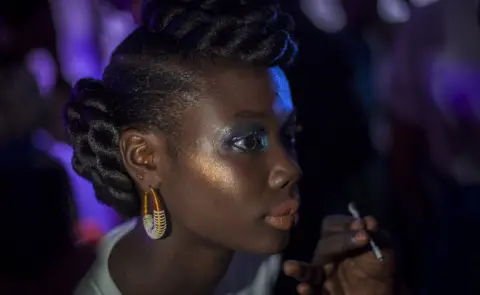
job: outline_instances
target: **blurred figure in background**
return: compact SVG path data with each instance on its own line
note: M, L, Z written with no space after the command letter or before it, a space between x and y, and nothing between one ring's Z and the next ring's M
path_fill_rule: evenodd
M1 91L0 102L0 151L3 156L0 161L1 167L14 161L14 157L8 157L31 147L31 141L30 136L39 123L42 111L41 103L37 86L35 79L28 69L21 64L9 61L2 64L0 68L0 87ZM28 159L24 159L25 163L28 163Z
M41 135L47 143L56 140L51 153L66 169L70 177L79 209L79 214L84 223L91 231L96 223L95 231L106 232L116 225L120 221L118 216L113 210L96 202L92 185L74 172L71 167L70 162L73 152L70 146L64 143L64 132L58 132L62 124L60 110L68 98L70 89L66 90L79 79L85 77L99 77L108 61L111 52L136 26L131 10L133 3L129 0L125 1L119 0L104 0L100 1L84 0L53 0L51 4L52 16L56 31L56 48L58 53L57 58L60 70L61 78L55 88L51 91L49 103L52 111L50 118L55 118Z
M296 143L298 158L304 173L300 185L302 200L299 223L292 233L291 242L285 252L284 259L296 258L306 261L310 261L319 237L322 219L331 212L346 213L347 205L351 200L359 201L363 212L368 214L364 206L365 202L360 202L365 196L363 191L355 188L371 154L371 149L368 136L368 124L355 93L354 84L354 66L339 36L327 34L316 27L304 13L297 2L284 1L285 9L293 14L296 25L294 36L300 47L296 63L285 72L291 85L292 98L296 107L298 120L302 126L302 131L297 135ZM277 286L277 294L295 294L295 282L281 273Z
M1 91L0 108L0 179L2 183L0 187L1 207L4 211L0 217L0 222L4 225L2 249L0 256L0 294L70 294L77 281L87 269L94 258L93 251L86 247L75 247L76 239L73 226L76 219L76 209L72 198L68 178L61 166L44 153L34 147L31 137L40 123L43 107L35 79L28 69L20 64L11 64L0 67L0 87Z
M392 168L395 191L397 195L397 207L402 214L399 218L410 222L403 224L404 239L410 241L411 254L410 260L423 261L424 254L428 259L426 268L417 267L425 281L424 294L479 294L475 276L480 257L475 244L467 233L476 232L480 226L480 110L480 88L478 82L480 78L480 29L477 22L476 10L477 0L443 0L428 7L412 10L411 21L403 26L398 33L394 52L389 101L393 130ZM423 253L420 248L427 233L429 250ZM468 259L459 258L459 253L468 253Z
M42 116L35 127L41 131L33 133L36 147L42 150L64 166L69 175L77 204L79 209L79 228L82 233L86 231L81 228L89 227L89 236L95 235L99 236L118 223L118 217L113 211L97 202L91 184L72 171L70 163L72 151L70 147L64 143L64 131L61 116L61 107L69 97L71 87L64 78L63 73L59 56L68 55L64 58L69 61L75 61L79 59L75 56L64 52L72 47L64 48L60 45L63 39L56 37L54 24L59 26L57 33L64 33L73 38L80 38L83 43L81 48L76 42L71 44L77 49L73 53L82 56L90 53L82 48L88 45L97 50L98 46L95 23L97 19L91 18L92 24L81 30L91 29L90 39L77 36L75 29L62 22L54 22L55 8L55 1L43 1L23 0L19 1L6 1L2 2L3 29L2 48L4 62L29 71L33 74L40 93L37 97ZM73 6L68 6L67 12L86 1L74 1ZM78 14L82 19L82 10L78 9L73 18L66 20L75 21ZM20 15L20 19L15 19L15 13Z
M74 287L87 270L94 259L94 249L86 245L75 245L76 238L74 232L75 208L69 187L68 178L62 168L40 152L33 150L26 154L17 154L14 158L21 157L30 158L31 162L23 166L2 166L0 173L2 184L0 191L2 198L1 207L4 211L0 218L1 222L6 225L3 230L2 249L0 256L0 293L5 294L19 295L40 294L63 295L72 293Z
M2 27L1 31L8 34L3 34L4 37L8 36L8 38L2 40L3 46L2 58L7 59L11 62L17 62L22 61L30 50L34 48L45 48L51 52L55 57L55 42L53 25L48 0L8 0L6 1L0 1L0 24Z
M51 0L52 14L56 30L58 57L62 74L69 83L73 85L79 78L87 77L100 78L103 68L108 64L111 51L136 27L132 10L137 3L131 0L102 0L98 1L88 0Z
M68 99L70 94L71 89L69 84L62 80L58 80L51 91L44 98L45 111L42 117L41 128L34 134L34 143L36 147L44 152L61 165L68 174L73 191L73 195L78 209L79 221L77 227L80 239L92 241L99 240L104 233L119 222L119 217L108 207L98 203L95 198L94 190L90 182L79 176L71 167L71 159L73 152L70 146L65 143L65 134L62 117L62 107Z

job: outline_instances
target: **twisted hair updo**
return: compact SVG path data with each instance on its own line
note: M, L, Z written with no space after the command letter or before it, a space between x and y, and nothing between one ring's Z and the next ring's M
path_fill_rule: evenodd
M178 118L184 108L195 101L202 77L202 66L207 65L214 66L219 61L229 65L241 64L249 66L281 66L289 64L294 58L297 48L290 36L292 25L289 17L281 12L277 4L270 0L152 0L144 2L141 26L123 41L114 52L109 65L105 70L102 80L82 79L74 87L71 98L65 108L65 119L68 133L74 149L72 164L76 172L93 182L98 200L116 209L122 215L130 217L140 214L140 199L137 195L133 181L126 171L119 148L120 135L125 128L156 128L170 135L178 125Z

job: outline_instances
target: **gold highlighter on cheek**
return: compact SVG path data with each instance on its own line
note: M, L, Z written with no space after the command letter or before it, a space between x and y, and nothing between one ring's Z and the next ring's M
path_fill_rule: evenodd
M232 167L230 167L225 163L218 158L213 156L209 153L202 153L190 156L191 163L188 164L203 177L203 179L208 182L222 190L232 191L236 190L236 183L235 174Z

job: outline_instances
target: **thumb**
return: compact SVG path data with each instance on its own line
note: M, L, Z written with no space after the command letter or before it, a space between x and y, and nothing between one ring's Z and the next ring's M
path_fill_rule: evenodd
M322 282L323 276L323 270L321 266L316 267L308 263L299 261L289 260L285 262L283 267L285 275L292 277L301 282L318 283Z

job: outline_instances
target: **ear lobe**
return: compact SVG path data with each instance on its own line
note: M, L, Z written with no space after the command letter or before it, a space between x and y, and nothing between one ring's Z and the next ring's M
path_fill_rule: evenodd
M157 178L157 167L155 157L160 157L155 152L161 150L157 148L158 142L154 135L140 132L136 130L127 130L122 133L120 140L120 148L124 164L131 177L135 179L138 182L148 182L147 186L155 184L158 180L152 178Z

